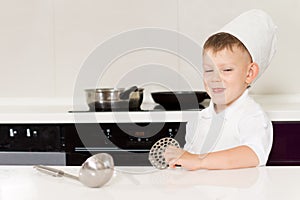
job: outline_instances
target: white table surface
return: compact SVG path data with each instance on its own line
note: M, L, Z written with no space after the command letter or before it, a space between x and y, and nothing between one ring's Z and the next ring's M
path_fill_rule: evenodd
M54 177L37 171L31 166L0 166L0 199L3 200L48 200L59 199L84 200L88 199L115 200L149 200L158 199L185 200L189 199L210 200L268 200L281 200L285 199L292 200L300 199L300 167L265 167L231 170L208 170L188 171L179 168L175 169L155 170L151 167L116 167L114 175L110 182L100 188L89 188L74 180L62 177ZM60 167L56 167L74 174L78 173L79 167Z

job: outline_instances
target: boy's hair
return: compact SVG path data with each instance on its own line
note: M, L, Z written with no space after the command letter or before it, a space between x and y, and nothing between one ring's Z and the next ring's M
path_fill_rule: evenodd
M247 51L251 59L251 56L249 52L243 43L238 39L234 36L228 33L223 32L219 32L209 37L206 41L203 47L204 50L210 49L215 53L216 53L224 49L229 49L232 51L233 51L233 47L235 46L245 51Z

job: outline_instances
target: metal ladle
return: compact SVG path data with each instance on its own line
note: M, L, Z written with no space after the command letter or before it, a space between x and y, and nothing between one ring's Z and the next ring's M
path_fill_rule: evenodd
M100 153L92 156L87 159L82 165L79 172L79 175L77 176L64 172L64 171L53 168L40 165L34 166L37 170L57 177L61 177L63 176L69 178L79 181L86 186L91 187L100 187L107 183L112 177L114 169L114 164L113 159L110 154L104 153Z

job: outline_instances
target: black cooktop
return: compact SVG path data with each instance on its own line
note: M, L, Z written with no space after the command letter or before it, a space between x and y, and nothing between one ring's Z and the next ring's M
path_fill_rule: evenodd
M122 109L104 110L84 110L79 111L72 110L67 112L72 113L79 113L96 112L145 112L162 111L199 111L205 108L202 104L201 105L200 103L198 108L183 108L183 109L176 107L171 107L166 109L160 105L157 105L151 109L133 109L135 110Z

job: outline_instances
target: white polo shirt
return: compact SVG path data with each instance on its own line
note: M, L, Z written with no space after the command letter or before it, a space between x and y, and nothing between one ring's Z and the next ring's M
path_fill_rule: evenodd
M209 106L201 111L199 117L188 122L187 127L186 142L184 149L192 153L200 154L224 150L235 147L245 145L251 148L255 152L259 159L259 165L265 165L268 159L269 154L271 150L273 138L273 129L272 124L263 110L248 94L248 90L246 90L239 99L238 99L221 113L216 114L212 101Z

